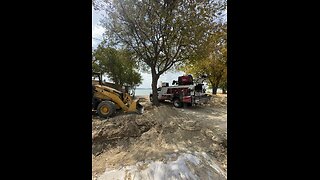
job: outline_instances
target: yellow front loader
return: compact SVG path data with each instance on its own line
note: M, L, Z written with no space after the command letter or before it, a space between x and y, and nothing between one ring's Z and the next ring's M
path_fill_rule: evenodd
M127 93L124 93L113 88L107 86L95 84L93 84L92 87L92 94L93 96L92 101L92 105L93 109L97 111L98 115L103 118L106 118L112 116L116 111L121 109L125 112L135 112L141 114L142 114L144 109L142 105L139 104L139 100L133 100L131 96Z

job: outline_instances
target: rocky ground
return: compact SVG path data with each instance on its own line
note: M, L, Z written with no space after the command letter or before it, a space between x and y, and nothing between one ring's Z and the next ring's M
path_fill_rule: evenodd
M145 108L145 112L141 115L120 113L113 117L105 120L102 120L93 115L92 128L92 179L202 179L227 179L227 96L219 94L215 96L210 104L194 107L174 108L172 104L168 102L162 103L160 107L155 107L146 99L141 103Z

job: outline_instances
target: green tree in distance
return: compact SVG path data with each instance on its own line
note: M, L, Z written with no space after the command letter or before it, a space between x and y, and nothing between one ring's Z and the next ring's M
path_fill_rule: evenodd
M216 94L220 86L225 94L227 87L227 24L216 24L215 29L215 33L211 35L206 43L206 46L202 46L202 48L198 49L197 54L187 61L184 65L180 67L180 70L184 71L198 77L204 74L207 74L209 82L212 89L212 94Z
M170 69L194 56L198 48L204 45L213 30L212 25L216 16L224 10L226 6L226 1L198 0L174 0L170 1L164 0L115 0L111 1L105 1L107 5L106 12L107 16L104 20L104 27L107 29L106 34L108 40L118 46L123 46L131 50L144 67L144 70L151 72L152 76L152 90L154 98L153 105L159 105L157 94L157 82L160 76Z
M142 83L142 78L141 74L136 71L137 67L136 63L133 59L132 55L129 51L121 49L122 50L117 50L111 47L106 47L103 41L93 53L95 60L93 61L92 68L94 72L101 72L102 74L106 74L108 78L114 82L116 86L120 88L124 85L134 88Z

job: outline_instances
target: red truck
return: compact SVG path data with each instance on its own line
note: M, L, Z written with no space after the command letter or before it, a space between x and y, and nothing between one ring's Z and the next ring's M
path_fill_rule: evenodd
M182 107L184 104L193 106L198 104L207 103L211 100L211 95L205 93L206 90L203 83L206 77L204 76L200 78L194 82L193 78L190 74L185 76L180 76L178 77L178 81L173 80L172 86L169 86L169 83L165 82L166 83L162 83L162 86L158 88L158 97L159 101L163 101L168 100L172 102L175 107ZM153 95L151 94L150 94L150 100L152 103L153 99Z

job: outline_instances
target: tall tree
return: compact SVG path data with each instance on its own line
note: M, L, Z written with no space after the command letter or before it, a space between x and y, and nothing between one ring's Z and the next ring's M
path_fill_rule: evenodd
M120 88L124 85L133 87L137 86L142 83L142 76L136 71L137 67L136 63L132 58L132 53L126 50L117 50L113 48L105 46L104 42L102 42L93 53L94 59L92 67L94 72L101 72L102 74L106 74L108 78L114 82L116 86Z
M216 14L223 10L225 6L225 1L199 0L174 0L170 1L166 0L115 0L111 2L107 1L109 7L106 12L107 16L103 24L107 30L107 39L118 45L122 45L130 49L134 52L136 57L152 75L152 89L154 97L153 105L159 105L157 97L157 82L160 76L168 70L178 64L192 57L196 51L206 40L212 32L212 26Z
M100 0L92 0L92 6L94 9L95 10L100 10L105 8L104 5L105 5L104 1ZM108 1L110 0L105 0Z
M215 25L215 33L209 36L206 46L202 46L202 48L198 49L198 53L192 58L188 60L180 69L188 73L198 76L205 74L209 77L208 78L209 82L212 89L212 94L216 94L219 87L223 88L224 91L226 87L227 77L227 24L219 24L221 23Z

